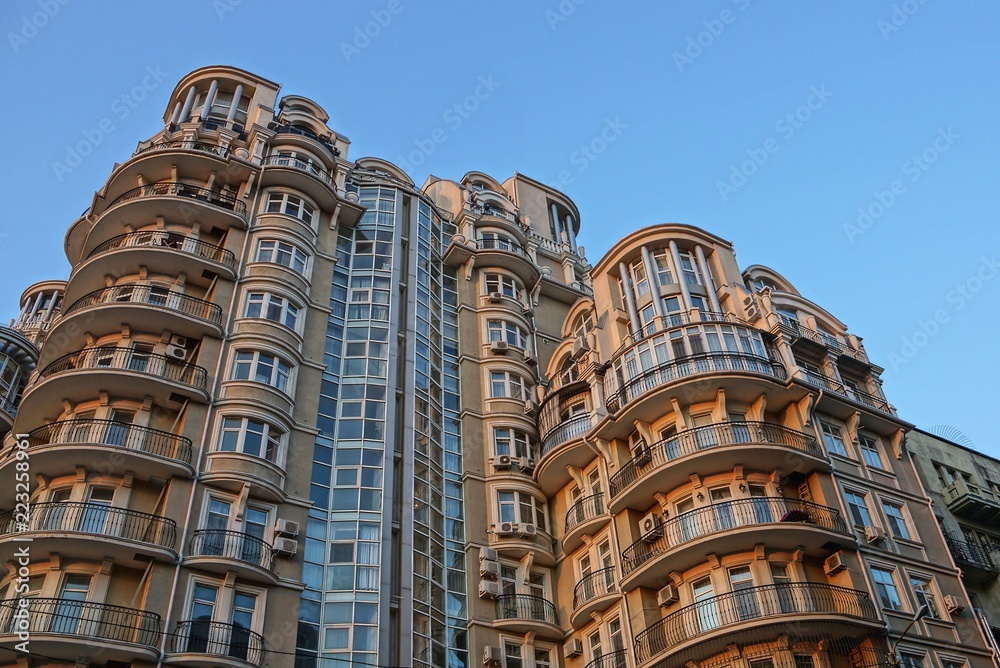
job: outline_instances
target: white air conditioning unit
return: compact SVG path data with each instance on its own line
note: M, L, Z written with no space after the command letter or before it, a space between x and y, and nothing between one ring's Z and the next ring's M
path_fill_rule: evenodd
M499 665L503 659L501 648L496 646L484 646L483 661L483 665Z
M824 570L827 575L833 575L847 568L842 551L838 551L826 558L824 562Z
M944 598L945 606L950 614L960 614L966 607L962 598L955 595L946 595Z
M188 354L185 347L177 346L172 344L167 346L165 353L167 357L178 360L186 360Z
M481 580L479 584L479 596L482 598L495 598L500 595L500 584L497 582L486 580Z
M524 362L530 365L535 365L537 362L530 352L531 351L525 350L523 353L523 358Z
M674 584L669 584L658 590L658 604L662 607L666 607L678 601L679 599L679 594L678 589Z
M752 323L760 319L760 313L756 301L753 296L749 296L744 299L743 305L749 322Z
M651 542L663 535L662 523L662 519L660 515L654 511L644 516L640 521L639 527L642 534L642 539L647 542Z
M564 653L567 658L574 658L583 654L583 644L581 640L577 638L574 638L564 644Z
M495 561L482 561L480 564L480 576L495 578L499 576L499 562Z
M285 519L278 519L275 526L275 533L280 536L297 537L299 533L300 527L298 522Z
M579 336L574 340L572 348L571 357L574 360L580 357L584 352L588 350L588 346L585 337Z
M498 551L495 548L481 547L479 549L479 557L480 561L497 561L499 557Z
M182 336L176 335L172 335L170 341L170 345L179 347L186 348L188 344L187 338Z
M536 535L538 531L536 526L532 524L520 524L518 530L518 532L521 537L532 537Z
M877 543L881 542L885 539L885 535L879 528L872 525L867 525L864 529L865 537L868 543Z
M645 441L641 440L635 445L632 451L632 460L635 465L640 466L650 463L651 459L651 449L646 445Z
M292 538L281 537L276 539L273 548L276 555L288 557L294 556L297 552L298 543L296 539Z
M522 472L527 473L531 473L535 469L536 463L534 459L526 457L520 459L520 463L519 465Z
M533 400L529 399L524 402L524 414L527 415L531 414L535 409L535 405Z
M493 303L498 303L502 301L503 295L501 292L491 292L488 297L489 301Z
M509 350L509 345L506 341L501 340L497 341L492 341L490 344L490 348L492 352L499 354L504 354Z
M497 536L509 536L514 534L518 530L518 526L516 523L506 522L501 522L496 528L494 532Z
M500 455L494 459L493 464L495 469L509 469L512 464L512 459L510 455Z

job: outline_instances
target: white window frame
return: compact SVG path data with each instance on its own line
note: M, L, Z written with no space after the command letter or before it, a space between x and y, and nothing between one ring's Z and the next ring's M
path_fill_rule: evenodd
M547 523L548 515L545 501L539 499L530 493L522 490L505 488L498 488L495 493L496 507L496 523L512 522L519 525L530 524L535 526L542 531L548 531ZM509 507L512 512L512 519L503 519L504 507ZM522 517L522 510L525 505L530 506L530 517ZM541 518L541 523L537 522Z
M515 323L504 319L487 319L487 338L489 342L504 341L510 345L518 349L523 350L527 348L527 334L524 329Z
M309 255L295 244L281 239L273 238L263 238L258 239L254 262L266 262L286 267L303 276L307 274Z
M838 456L851 458L847 447L847 440L844 436L843 427L828 420L820 419L820 429L823 439L824 444L829 452ZM841 451L831 446L831 443L839 443Z
M531 441L528 433L521 429L510 426L495 425L492 429L492 440L494 456L508 455L512 457L532 457ZM507 452L501 452L504 448Z
M902 597L900 594L900 588L896 578L897 568L873 564L870 567L872 575L873 586L880 605L885 609L897 611L903 611ZM880 580L876 573L883 574L888 574L889 583ZM890 599L888 606L879 589L880 586L886 590L886 598ZM890 593L889 585L891 585L891 593L895 595L895 601L893 602Z
M528 381L522 376L515 372L507 370L491 370L489 373L489 399L503 398L521 401L527 401L530 397L530 389ZM502 384L503 390L503 394L496 394L495 391L500 385L498 384Z
M264 205L264 213L280 213L297 218L312 227L316 219L317 207L303 196L281 191L271 191L267 195Z
M856 526L867 526L873 524L871 514L871 510L868 504L869 498L867 493L853 489L848 488L844 490L845 502L851 522ZM860 507L864 512L859 514L867 517L867 521L861 521L859 524L859 520L854 514L852 509L851 496L860 498L862 503Z
M280 465L286 431L266 420L250 416L229 414L220 416L216 446L214 450L218 452L234 452L256 457ZM250 423L262 426L260 452L256 454L246 451L246 439ZM222 444L226 433L236 433L236 441L233 449L223 449ZM270 450L273 454L273 458L266 455ZM239 421L237 425L229 421ZM227 423L233 425L233 427L227 426Z
M282 295L273 292L253 290L246 293L246 297L243 317L262 319L280 324L294 331L298 332L299 317L302 311L301 307L292 300Z
M484 277L484 289L486 295L497 292L507 297L517 300L522 299L522 289L518 281L512 277L505 274L497 273L486 273Z
M858 445L862 455L862 458L869 467L883 471L887 470L884 464L881 454L881 450L879 446L879 439L872 435L863 433L858 433Z
M261 383L290 395L293 384L294 365L275 354L265 351L258 350L236 349L233 354L233 362L231 370L230 380L238 380ZM262 380L257 376L260 372L266 370L267 366L271 367L266 380ZM240 377L242 368L246 368L246 377Z
M881 501L882 510L885 515L887 528L894 538L913 541L914 534L907 516L905 502L882 498ZM896 510L896 513L890 513L890 508ZM902 534L897 532L897 528L902 529Z

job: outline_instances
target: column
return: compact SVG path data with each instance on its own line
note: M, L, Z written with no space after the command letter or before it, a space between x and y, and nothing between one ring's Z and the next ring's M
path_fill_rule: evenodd
M712 275L709 269L703 249L700 245L696 245L695 249L697 261L704 279L713 311L720 314L722 311L717 295L716 289Z
M641 246L641 252L653 300L654 311L657 317L661 317L664 315L661 302L658 279L658 274L656 270L656 266L651 257L651 255L646 246Z
M675 269L678 273L677 279L681 287L684 306L684 311L687 312L692 308L692 304L690 292L686 279L684 275L679 253L676 243L672 240L668 243Z
M636 309L632 291L630 275L626 264L619 262L619 269L622 282L622 288L630 321L632 327L632 331L636 333L641 331L641 326Z
M561 222L558 214L556 205L552 203L550 214L555 237L554 241L557 246L562 244L561 236Z
M193 85L189 87L187 95L179 116L179 122L186 122L189 118L195 95L195 86Z
M242 83L235 88L230 109L226 120L227 124L233 121L237 112L240 100L242 96L243 88Z
M211 83L204 102L200 115L201 120L204 120L208 118L218 87L218 81L214 79Z
M181 108L181 101L176 102L170 117L169 122L171 124L177 123Z
M51 300L47 309L45 317L46 321L51 321L51 315L54 310L59 295L59 291L54 291Z
M573 222L571 216L567 215L565 218L565 228L570 246L570 249L573 254L577 254L577 249L575 233L573 227Z

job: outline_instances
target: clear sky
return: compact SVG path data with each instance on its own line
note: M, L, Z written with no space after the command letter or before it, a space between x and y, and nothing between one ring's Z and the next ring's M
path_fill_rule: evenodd
M233 64L283 84L282 93L309 96L329 110L332 127L352 140L351 157L379 156L402 165L420 185L429 173L455 179L472 169L503 179L516 171L558 187L575 200L583 215L580 242L593 263L624 233L661 221L694 224L734 242L741 265L768 264L863 338L872 360L885 367L884 390L903 418L1000 456L991 416L997 408L1000 356L984 342L1000 329L1000 233L997 228L1000 139L1000 4L994 0L910 0L631 2L553 0L480 3L395 0L266 3L258 0L111 2L76 0L4 0L0 5L0 72L6 103L0 106L0 131L7 149L0 186L6 204L0 219L0 319L13 317L21 289L36 281L69 274L61 243L67 226L86 208L112 168L159 128L170 90L184 73L209 64Z

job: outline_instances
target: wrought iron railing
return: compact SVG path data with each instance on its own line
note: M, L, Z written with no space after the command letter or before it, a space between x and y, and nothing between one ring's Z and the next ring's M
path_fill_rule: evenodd
M142 197L164 196L164 195L185 197L200 200L231 211L245 219L247 215L247 205L232 194L217 192L180 182L163 181L138 187L125 192L110 203L108 209L122 202Z
M64 316L97 305L121 303L136 303L149 305L160 309L178 312L216 324L222 323L222 310L218 305L206 300L170 291L166 288L157 286L134 284L121 284L93 291L78 299L64 311Z
M153 613L116 605L52 598L31 597L24 599L27 605L22 609L19 599L13 598L0 601L0 632L13 633L23 631L29 634L50 634L76 636L90 640L108 640L154 648L159 644L161 636L160 616Z
M614 498L630 485L644 475L679 458L714 447L758 443L762 443L792 448L817 457L823 457L823 451L813 436L772 423L748 421L735 421L702 426L686 430L647 446L636 448L636 456L624 464L609 480L610 496Z
M558 424L547 433L542 440L541 455L544 456L556 447L571 440L582 437L591 429L592 425L590 414L582 414L573 417L565 421Z
M556 609L553 603L543 598L537 596L516 594L507 594L496 597L496 618L502 620L523 619L544 622L554 625L558 625L558 619Z
M831 334L814 330L787 316L779 316L781 322L780 327L791 331L794 336L806 339L831 349L842 355L848 356L863 362L870 363L864 348L856 348L846 343L841 341Z
M577 583L574 590L573 609L575 610L585 603L597 597L616 592L617 588L616 570L613 565L590 573Z
M758 525L785 523L802 523L846 534L848 529L838 510L802 500L782 497L757 497L755 498L723 501L677 515L661 523L622 552L622 569L626 576L651 560L672 550L683 544L709 535L728 532L740 528Z
M74 445L87 443L107 445L179 461L190 464L192 454L192 441L188 439L166 431L104 419L69 419L48 424L31 431L28 435L29 449L50 444L70 444Z
M255 666L261 665L264 651L264 640L262 635L239 625L205 620L186 620L178 622L172 637L170 653L178 653L203 654L238 659Z
M112 538L136 541L173 549L176 539L176 524L173 520L152 514L90 502L43 502L30 504L27 513L18 513L13 510L0 513L0 537L23 532L70 532L94 534Z
M312 174L331 186L336 186L335 180L332 175L312 162L290 155L272 154L262 159L262 165L267 166L273 166L292 167Z
M154 143L135 151L133 155L137 155L153 151L175 149L182 149L193 150L211 154L223 158L229 157L229 149L215 144L190 140L179 140Z
M606 513L606 507L603 493L597 493L582 498L569 508L565 518L565 532L568 532L580 524L594 518Z
M12 417L16 414L17 406L19 399L12 396L2 396L0 399L0 410L2 410Z
M695 317L689 312L680 312L653 318L650 322L646 323L639 331L629 334L611 357L615 358L632 345L653 335L690 324L728 322L746 325L745 321L734 315L728 313L698 310Z
M609 412L615 413L623 406L645 393L677 380L698 374L714 372L748 372L770 376L782 381L786 374L784 366L778 362L770 359L753 355L736 353L704 353L676 359L644 371L631 378L624 380L621 386L607 393L606 407ZM613 374L608 374L606 382L608 389L612 389Z
M483 215L487 215L504 218L512 222L518 222L517 215L502 208L489 204L475 204L470 207L475 212Z
M789 583L751 587L704 599L674 612L635 636L635 653L637 662L641 664L687 640L728 627L771 616L825 613L850 616L873 622L878 620L876 610L868 593L843 587L819 583Z
M973 564L987 571L996 572L999 570L993 560L990 551L977 544L967 542L958 540L951 536L946 534L945 539L946 544L953 557L958 561L962 561Z
M230 251L218 246L179 233L157 230L144 230L114 237L97 246L89 253L88 258L107 252L123 248L138 247L159 247L176 250L234 268L236 264L235 255Z
M190 556L197 557L219 557L239 561L271 571L273 563L273 547L262 539L250 534L234 531L210 529L195 530L190 546Z
M485 237L477 240L478 245L481 250L495 250L507 252L526 258L528 257L527 252L516 242L510 240Z
M335 157L339 157L341 152L334 144L330 138L324 137L319 135L310 129L300 126L289 124L282 125L270 125L269 127L277 134L293 134L307 137L321 144Z
M40 380L62 372L81 369L103 369L126 370L156 376L202 389L207 388L207 370L200 366L180 361L167 356L138 349L110 346L104 346L83 349L59 358L44 368L39 375Z
M627 662L626 657L627 651L623 649L617 650L611 653L603 655L592 660L583 668L627 668Z
M894 414L891 405L883 398L856 388L848 386L834 378L809 370L803 370L803 376L808 384L825 389L858 402L885 413Z

